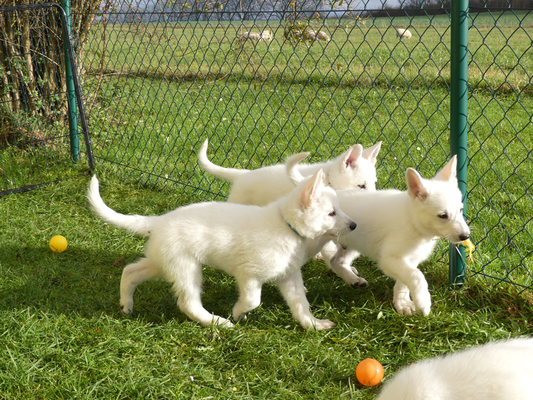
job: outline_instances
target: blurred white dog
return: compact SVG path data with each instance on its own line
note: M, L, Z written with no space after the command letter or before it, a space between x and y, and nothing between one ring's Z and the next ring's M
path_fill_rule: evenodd
M533 339L522 339L494 342L434 359L420 361L403 369L395 375L391 382L386 383L377 400L533 400Z

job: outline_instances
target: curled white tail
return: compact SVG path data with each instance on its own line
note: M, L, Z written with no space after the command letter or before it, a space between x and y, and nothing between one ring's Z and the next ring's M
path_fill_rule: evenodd
M149 236L153 220L159 217L151 217L136 215L126 215L118 213L107 206L102 199L99 192L99 183L95 174L91 180L87 196L90 203L95 213L103 220L113 225L127 230L140 235Z
M297 167L297 164L304 159L309 156L310 152L303 152L290 156L286 161L286 169L289 179L295 184L297 184L305 179L305 178L300 172Z
M198 160L203 169L209 173L217 177L221 178L230 182L232 182L240 176L245 173L250 171L245 169L225 168L214 164L207 158L207 154L208 140L205 140L198 152Z

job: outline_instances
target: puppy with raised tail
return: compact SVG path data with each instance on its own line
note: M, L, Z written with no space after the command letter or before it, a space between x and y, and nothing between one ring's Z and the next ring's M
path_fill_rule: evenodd
M198 160L203 169L208 173L233 183L227 202L264 206L289 193L294 187L293 183L288 179L285 166L281 164L269 166L253 170L230 168L225 168L212 163L207 157L208 140L205 140L198 153ZM365 150L360 144L356 144L342 155L333 160L324 163L306 164L300 166L300 171L305 178L310 177L320 169L324 171L325 180L326 184L336 190L350 189L375 190L377 178L375 166L378 154L381 147L381 141Z
M99 185L96 175L92 178L88 192L88 199L95 213L103 220L118 227L149 237L145 250L145 257L125 267L120 284L120 306L125 315L133 311L133 294L137 285L147 280L158 278L164 278L172 282L179 307L187 316L203 325L215 324L224 327L234 326L229 320L211 313L204 308L201 301L202 281L202 265L208 265L234 275L240 292L239 299L233 308L233 319L237 321L260 304L262 284L270 280L276 283L290 308L294 317L303 327L321 330L330 328L335 324L327 319L317 319L311 314L306 296L301 273L301 266L317 252L325 242L355 229L356 224L341 211L335 191L323 184L323 173L320 169L311 179L303 182L286 196L265 207L251 206L218 202L200 203L182 207L161 216L122 215L105 205L99 194Z
M340 239L339 244L342 248L329 244L322 250L323 257L330 259L331 268L348 282L358 283L361 279L351 267L353 259L362 254L376 261L382 272L396 280L393 303L399 314L410 315L415 312L425 315L430 314L431 300L424 274L418 268L419 264L430 256L436 244L438 238L442 237L453 243L463 242L469 238L470 230L463 217L462 195L457 185L456 172L456 155L451 160L431 179L425 179L414 169L408 168L406 172L407 191L391 190L382 190L373 192L349 190L337 191L340 204L344 212L358 223L357 230ZM298 172L296 164L287 165L290 178L297 182L303 178Z
M390 382L386 383L377 400L533 400L533 339L520 338L503 341L493 342L433 359L420 361L406 367L396 374Z

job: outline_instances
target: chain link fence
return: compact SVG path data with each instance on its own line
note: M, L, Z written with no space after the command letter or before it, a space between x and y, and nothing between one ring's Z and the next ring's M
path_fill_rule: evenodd
M450 145L450 14L448 9L384 10L296 9L294 5L260 6L231 11L215 3L198 8L154 3L142 7L124 3L106 6L96 18L81 57L94 150L100 165L151 187L182 192L184 201L224 200L229 190L228 184L205 174L197 165L196 152L205 139L210 139L209 156L213 162L227 167L254 168L281 162L290 154L309 150L313 161L329 159L357 142L366 147L383 140L378 163L378 187L405 189L404 172L407 167L414 167L429 178L448 160ZM532 9L470 9L469 52L469 122L468 217L477 249L468 265L469 274L481 275L491 284L512 284L521 291L532 287L533 205L531 190L533 135L533 45L533 13ZM397 35L398 28L409 29L410 37Z
M480 10L471 10L470 47L471 58L469 71L471 91L469 102L469 203L471 219L475 222L480 262L475 265L474 271L499 282L510 282L524 289L531 286L533 269L533 226L531 210L533 204L531 175L533 171L533 114L532 101L533 33L532 24L533 10L497 10L487 13L473 13ZM483 17L488 13L489 24Z

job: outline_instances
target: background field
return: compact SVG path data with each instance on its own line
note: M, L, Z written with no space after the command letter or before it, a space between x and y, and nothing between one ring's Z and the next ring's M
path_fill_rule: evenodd
M468 219L477 248L463 290L449 290L446 243L421 268L428 281L434 305L430 317L396 315L391 304L393 283L364 258L355 264L370 287L354 291L316 260L304 265L304 278L313 314L336 321L337 326L328 332L306 332L294 321L275 286L265 284L261 306L233 330L202 328L179 312L168 283L159 281L142 284L135 295L135 311L132 317L121 316L118 303L121 269L142 255L145 240L104 224L89 211L84 193L91 174L81 166L65 173L61 182L36 191L0 198L0 360L0 399L64 398L95 399L122 398L373 399L381 388L362 388L353 377L358 361L371 356L384 364L387 379L410 362L493 340L531 335L533 327L532 269L532 144L531 37L533 18L526 12L472 16L470 35ZM294 46L284 41L279 21L260 21L243 26L227 23L119 24L95 25L83 56L84 87L103 198L111 207L123 213L160 214L192 201L224 199L229 185L205 175L196 165L196 151L205 137L210 139L209 155L216 164L252 168L277 162L296 151L312 151L312 161L329 159L357 141L367 147L379 140L384 141L378 163L379 187L404 187L403 170L413 166L429 177L449 158L449 20L447 16L368 19L364 25L348 20L324 22L333 41ZM233 277L205 268L203 301L208 310L227 316L238 296ZM270 26L276 37L272 42L240 45L233 40L238 32ZM58 255L49 251L48 240L57 233L69 239L69 250ZM398 41L392 27L411 27L415 40Z

